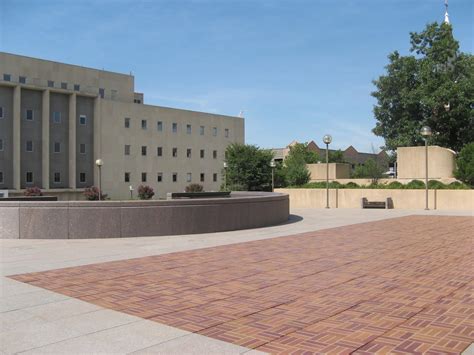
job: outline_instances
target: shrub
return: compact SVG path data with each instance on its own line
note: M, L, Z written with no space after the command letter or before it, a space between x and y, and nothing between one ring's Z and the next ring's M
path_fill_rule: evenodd
M465 145L461 150L457 158L457 167L454 174L456 178L473 187L474 187L474 142Z
M187 186L186 185L185 192L189 193L196 192L202 192L203 190L203 186L199 184L195 183L194 183Z
M92 186L85 189L84 193L83 193L87 200L92 201L100 200L99 199L99 190L97 187L93 186ZM100 193L101 200L105 200L107 198L107 194Z
M151 199L154 195L155 194L153 189L150 186L146 185L140 185L138 188L138 195L139 199L146 200L147 200Z
M29 187L24 191L24 195L27 196L42 196L43 194L40 188L36 186L32 186L34 187Z
M425 187L425 183L423 181L419 180L411 180L407 185L406 183L405 188L410 189L424 189Z
M383 167L378 164L375 160L370 158L366 160L364 164L356 167L352 175L355 178L370 178L372 184L377 184L378 180L383 177L383 173L384 171Z
M387 185L386 186L387 189L403 189L404 187L405 186L401 183L397 181L392 181L394 182L391 182Z
M460 182L456 181L451 183L447 186L447 188L452 189L469 189L470 187Z
M447 186L441 182L436 180L429 180L428 183L428 188L431 189L445 189Z
M345 188L354 189L356 189L360 187L357 183L353 182L347 182L349 183L345 184Z

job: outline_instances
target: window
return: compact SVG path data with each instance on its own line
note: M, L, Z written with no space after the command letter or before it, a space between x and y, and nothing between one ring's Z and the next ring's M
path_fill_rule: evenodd
M217 173L214 173L213 176L213 181L216 182L217 182Z
M217 127L213 127L213 136L217 136Z
M204 126L200 126L200 135L204 135L205 131L205 127Z
M188 124L186 127L187 134L191 134L192 132L192 126Z
M192 174L191 173L187 173L187 179L186 177L187 181L187 182L191 182L192 180Z
M124 182L130 182L130 172L125 172L124 175Z
M0 119L4 118L4 114L3 107L0 107Z
M22 84L26 84L26 77L22 76L19 76L19 82Z
M163 155L163 151L162 147L157 147L157 156L161 157Z
M177 123L173 123L172 126L172 131L173 133L177 133L178 127Z
M140 104L141 102L141 100L139 99L134 99L134 103L136 103Z
M34 111L31 109L26 109L25 115L25 119L30 121L34 119Z
M200 175L200 181L203 182L205 181L205 175L206 174L202 173Z
M124 127L126 128L130 128L130 118L126 117L125 119L124 117Z
M30 141L26 141L26 151L29 152L33 152L33 141L29 140Z
M3 80L6 81L11 81L11 75L9 74L3 74Z
M177 182L178 176L178 174L177 173L173 173L172 176L172 180L173 182Z
M61 112L55 111L53 113L53 122L57 124L60 124L61 122Z
M60 183L61 181L61 177L59 172L55 172L54 175L53 182L56 183Z
M146 182L147 180L147 174L146 172L142 172L141 175L141 180L142 182Z
M82 172L80 172L79 175L79 182L81 183L85 183L86 181L86 173Z
M79 147L80 148L79 151L80 154L86 154L86 145L83 143L81 143Z
M124 155L130 155L130 147L132 146L128 145L125 145L124 148Z
M30 184L33 183L33 172L26 172L26 183Z
M102 99L103 98L105 97L105 89L103 88L99 88L99 95Z
M60 153L61 151L61 146L60 142L54 142L54 153Z
M200 152L200 158L204 158L205 157L205 153L204 149L201 149Z
M160 171L158 174L157 172L157 182L162 182L163 180L163 175Z
M142 146L141 148L141 152L142 156L146 156L147 154L147 146Z
M74 91L80 91L80 85L78 84L74 84Z
M217 159L217 150L213 150L213 159Z
M147 129L147 120L141 120L141 128L145 130Z
M162 130L163 132L163 123L162 121L158 121L157 124L157 130L161 132Z
M80 115L79 120L79 124L82 125L86 125L87 117L86 115Z
M172 155L173 157L177 157L178 153L178 149L177 148L173 148L172 151Z
M192 151L189 147L187 150L187 158L191 158L192 152Z
M4 149L3 139L0 139L0 151L3 151Z
M118 95L118 91L116 90L111 90L111 98L112 100L116 100Z
M48 80L48 85L47 83L48 87L54 87L54 81L50 80Z
M226 128L225 131L225 137L228 138L229 136L229 129Z
M61 89L67 90L67 83L65 82L61 82Z
M0 171L0 184L3 184L4 183L4 179L3 172Z

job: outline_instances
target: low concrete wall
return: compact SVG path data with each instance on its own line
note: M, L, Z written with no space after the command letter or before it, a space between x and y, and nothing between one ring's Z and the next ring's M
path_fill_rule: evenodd
M395 209L425 209L425 190L377 189L330 189L329 200L331 208L361 208L361 198L366 196L369 201L382 201L391 196ZM474 210L474 190L429 190L429 208L443 210ZM324 208L326 205L326 189L277 189L276 191L290 195L290 208Z
M21 202L0 202L0 238L43 239L107 238L126 237L173 235L215 232L262 227L282 223L289 219L289 196L281 193L259 193L233 192L230 198L155 201L127 201Z
M350 177L351 168L350 164L340 163L328 163L329 177L330 180L343 179L349 179ZM317 164L306 164L311 176L309 180L314 181L326 180L326 163L319 163Z

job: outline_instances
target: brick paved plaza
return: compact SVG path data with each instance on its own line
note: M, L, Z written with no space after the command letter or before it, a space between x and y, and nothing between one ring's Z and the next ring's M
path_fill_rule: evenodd
M411 215L279 237L143 257L14 275L10 278L99 306L251 349L271 353L422 353L462 353L474 340L473 218L458 216L421 216Z

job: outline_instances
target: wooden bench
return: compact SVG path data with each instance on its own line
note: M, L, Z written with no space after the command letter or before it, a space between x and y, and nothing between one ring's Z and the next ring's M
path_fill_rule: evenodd
M362 200L361 206L364 210L365 208L370 209L392 209L393 207L393 202L391 198L389 197L384 201L370 201L365 197L363 197Z
M225 191L223 192L194 192L188 193L184 192L180 193L167 193L167 199L169 200L173 199L200 198L225 198L230 197L230 191Z

